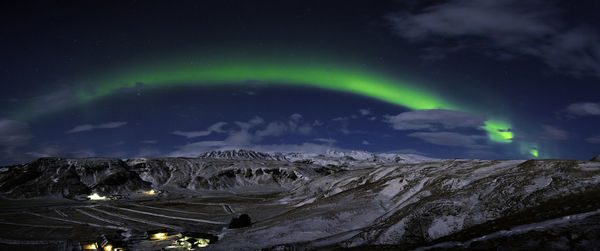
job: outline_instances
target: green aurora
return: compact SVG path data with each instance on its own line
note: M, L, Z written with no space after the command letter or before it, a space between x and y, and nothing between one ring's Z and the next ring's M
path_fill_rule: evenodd
M397 105L414 110L427 109L443 109L467 112L480 115L484 114L474 112L480 109L468 109L459 105L447 102L433 92L374 71L366 71L362 68L349 66L342 64L323 61L276 60L262 57L247 59L229 59L225 57L219 57L215 59L192 60L188 57L165 60L149 60L142 64L136 63L117 68L121 70L105 72L91 81L81 81L91 83L87 86L81 86L76 92L75 99L72 105L81 104L97 100L117 93L124 88L134 88L137 83L143 83L144 87L151 88L158 88L182 86L210 86L217 85L246 84L250 81L258 81L270 84L303 86L357 94ZM502 118L489 118L481 128L487 132L489 141L497 143L511 143L514 135L511 129L511 123ZM29 108L20 112L20 117L34 117Z

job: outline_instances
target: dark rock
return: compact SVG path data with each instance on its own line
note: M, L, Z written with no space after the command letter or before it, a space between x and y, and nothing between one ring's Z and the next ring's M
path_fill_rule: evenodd
M600 162L600 154L596 156L589 161L595 161Z
M247 227L251 226L252 223L251 222L250 216L247 214L243 214L238 217L233 217L229 225L229 228L240 228Z

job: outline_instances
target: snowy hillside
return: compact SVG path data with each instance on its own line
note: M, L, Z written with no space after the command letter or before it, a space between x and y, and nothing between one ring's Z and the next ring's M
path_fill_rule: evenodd
M496 249L499 244L507 248L586 249L600 244L600 162L567 160L446 160L426 158L414 155L328 152L324 154L270 154L240 150L205 153L196 158L119 159L72 159L44 158L25 165L0 168L0 191L3 197L13 199L60 197L79 199L93 192L103 195L118 194L125 196L124 200L91 205L90 209L54 209L59 216L50 211L45 220L62 219L60 215L79 215L110 222L131 221L130 225L122 223L114 228L128 228L133 234L143 232L147 225L166 227L177 230L210 229L223 238L211 247L215 250L309 248L326 249L380 247L386 249L469 248ZM253 218L253 227L237 230L221 230L218 225L228 221L229 215L235 212L249 213ZM149 189L165 191L154 201L136 202L136 194ZM128 240L132 246L160 245L136 241L133 237ZM72 218L64 218L63 224L72 224ZM25 224L20 222L11 222L8 218L0 223ZM117 213L109 211L117 208L121 211ZM155 218L165 218L164 224ZM146 219L150 214L154 219Z

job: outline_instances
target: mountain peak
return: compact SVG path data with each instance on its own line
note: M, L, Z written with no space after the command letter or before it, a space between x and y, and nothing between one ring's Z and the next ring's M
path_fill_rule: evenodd
M258 152L242 149L234 150L214 151L206 152L199 155L198 158L226 159L245 160L279 160L279 158L266 153Z

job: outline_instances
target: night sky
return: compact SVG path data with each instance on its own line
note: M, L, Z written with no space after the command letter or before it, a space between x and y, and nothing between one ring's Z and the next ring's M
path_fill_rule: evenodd
M41 157L133 157L194 156L210 150L245 149L268 152L324 152L328 150L410 153L443 158L553 158L588 159L600 153L600 20L600 1L449 0L445 1L78 1L2 2L0 20L0 164L22 163Z

